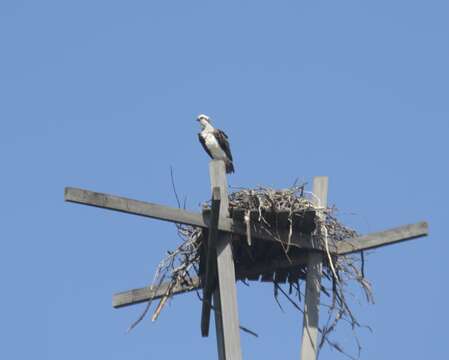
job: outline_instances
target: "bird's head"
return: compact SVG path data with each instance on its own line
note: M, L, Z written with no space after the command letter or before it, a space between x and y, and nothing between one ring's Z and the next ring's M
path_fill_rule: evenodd
M209 126L211 126L211 121L209 117L203 114L200 114L197 118L197 120L200 124L202 129L204 129Z

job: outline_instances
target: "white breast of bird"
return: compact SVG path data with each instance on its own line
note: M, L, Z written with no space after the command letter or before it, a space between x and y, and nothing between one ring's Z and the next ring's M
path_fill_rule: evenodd
M212 133L208 133L204 135L205 142L214 159L222 160L226 160L226 155L219 145L218 142L215 137Z

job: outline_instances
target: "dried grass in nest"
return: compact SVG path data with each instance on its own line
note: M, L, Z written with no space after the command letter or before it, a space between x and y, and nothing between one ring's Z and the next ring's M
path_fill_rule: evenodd
M259 262L264 263L269 258L292 258L305 251L291 244L290 239L295 232L311 233L311 240L325 249L321 287L324 296L321 296L321 306L328 311L328 319L318 328L321 335L319 350L325 344L352 359L359 358L361 348L356 332L361 326L350 307L349 298L354 298L351 289L355 283L369 304L373 302L371 286L364 276L364 257L357 255L333 256L328 249L337 243L358 236L357 232L347 227L337 220L335 208L322 208L313 194L305 191L303 185L280 190L262 187L254 189L239 189L229 195L229 211L234 220L247 222L247 230L257 225L280 242L256 240L249 244L244 236L232 243L237 277L241 280L269 280L273 283L275 300L280 304L278 297L281 293L295 308L302 312L301 301L304 295L305 283L304 279L307 273L307 265L295 266L271 274L257 273L250 277L243 274L241 268L250 268ZM200 262L205 237L203 229L191 226L177 225L178 233L183 241L174 251L170 252L157 268L152 285L152 289L158 289L165 280L171 283L155 310L152 319L156 320L165 304L172 297L174 288L181 284L189 286L193 277L203 275ZM354 339L357 349L355 356L349 354L332 336L340 323L348 324L354 335ZM141 316L131 327L135 326L145 317L151 305L151 300ZM288 241L280 241L280 230L287 231ZM206 201L203 205L203 210L208 210L211 204ZM279 222L276 214L283 214L284 222Z

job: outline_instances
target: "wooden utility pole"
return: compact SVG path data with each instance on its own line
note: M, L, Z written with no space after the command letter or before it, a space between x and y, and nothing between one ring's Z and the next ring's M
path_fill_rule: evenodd
M216 245L216 255L218 282L218 287L215 291L214 295L215 317L219 358L221 360L241 360L240 335L237 300L235 268L231 244L232 238L232 233L219 233ZM223 161L219 160L212 160L210 163L210 178L212 190L219 187L221 201L219 215L219 224L222 218L229 218L229 210L228 189L225 171L225 165Z
M308 255L306 285L303 322L303 327L301 347L301 360L316 360L318 351L319 308L320 302L320 293L323 257L323 252L314 252L310 251ZM315 177L313 181L313 199L314 205L318 208L327 208L328 181L327 177L322 176L320 177ZM311 237L312 242L315 241L313 233ZM320 229L314 230L320 235Z
M307 265L306 287L301 354L301 360L316 360L318 335L320 284L322 271L324 250L321 244L315 240L314 235L306 236L295 234L284 244L296 246L304 250L290 259L274 259L268 263L241 269L236 274L231 244L234 234L236 239L247 239L247 225L234 221L229 216L229 205L224 162L212 160L209 168L212 193L212 204L210 213L198 213L151 203L75 188L65 188L65 201L112 210L180 224L190 225L208 230L207 252L204 279L193 278L190 283L180 285L171 290L173 295L203 288L203 301L201 315L201 334L206 337L209 332L210 314L213 299L217 339L218 360L242 360L241 355L237 301L236 280L267 272ZM330 256L339 256L392 244L428 235L428 226L425 221L355 238L329 245ZM155 290L151 287L140 288L118 293L113 296L113 307L118 308L140 303L166 296L169 283L164 283ZM314 203L317 208L327 208L328 177L315 177L313 183ZM251 224L251 241L279 241L257 224Z

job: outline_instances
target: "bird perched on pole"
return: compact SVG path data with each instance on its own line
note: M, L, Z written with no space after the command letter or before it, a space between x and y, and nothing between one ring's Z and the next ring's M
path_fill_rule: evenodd
M233 160L228 139L228 137L222 130L214 128L209 117L201 113L197 118L201 126L202 131L198 134L199 140L205 150L212 159L221 160L225 162L226 169L226 173L233 173L234 171Z

